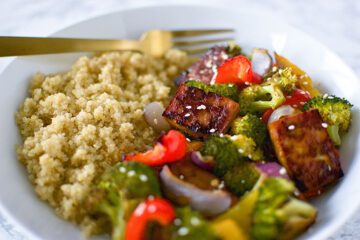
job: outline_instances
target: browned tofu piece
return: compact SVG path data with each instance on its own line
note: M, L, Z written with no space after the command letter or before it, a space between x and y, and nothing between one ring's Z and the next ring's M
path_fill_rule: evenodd
M217 132L222 133L226 132L230 124L239 112L239 104L230 99L211 92L206 93L206 92L200 89L182 84L177 91L175 95L163 113L164 118L168 121L169 124L183 131L196 138L205 137L210 134Z
M326 124L324 124L319 113L315 108L309 111L284 118L270 123L268 127L271 139L277 156L282 165L286 168L289 175L295 182L297 187L303 192L306 197L313 197L319 194L323 189L323 187L331 183L337 179L343 176L343 174L339 160L339 155L327 133Z
M231 57L227 52L228 46L214 46L194 64L185 71L179 75L175 82L178 86L188 80L198 80L204 83L210 83L218 67L224 63L227 59Z

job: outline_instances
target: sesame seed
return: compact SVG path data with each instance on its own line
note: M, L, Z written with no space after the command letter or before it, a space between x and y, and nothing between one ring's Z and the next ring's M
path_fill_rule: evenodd
M218 189L221 189L225 187L225 185L223 181L222 180L218 186Z
M187 143L188 142L190 142L192 141L188 138L186 138Z
M286 98L290 99L292 97L290 96L286 96Z
M188 234L189 233L189 229L185 227L181 227L180 229L179 227L178 233L180 236L184 236Z
M206 62L205 65L207 68L211 68L212 66L212 61L210 60Z
M326 92L323 96L325 98L327 98L329 96Z
M306 92L304 91L300 91L300 94L306 94Z
M304 80L303 85L307 85L309 83L305 81Z
M285 175L286 174L286 170L283 166L279 171L279 172L281 175Z
M305 77L302 75L298 78L303 79Z
M248 154L248 158L251 159L252 159L252 155L250 154Z
M174 224L177 226L181 225L182 221L181 219L177 218L174 220Z
M157 126L158 122L158 121L155 117L154 122Z
M179 178L183 180L184 179L184 175L180 175Z
M328 99L334 99L334 96L328 96Z
M213 129L209 129L211 130L208 132L213 133L217 130Z
M212 70L214 73L217 72L217 67L218 66L214 65L212 66Z
M231 140L235 140L239 137L235 135L233 136L231 136L230 138Z
M218 60L218 58L219 57L215 56L214 55L213 60Z
M328 170L331 171L331 169L332 169L330 165L328 165Z
M321 191L319 189L317 193L318 193L319 196L321 193Z
M295 104L292 106L295 108L297 108L297 105Z
M132 170L130 171L129 171L127 175L129 176L127 177L131 177L135 175L137 173L133 170Z
M148 198L148 200L154 200L155 197L153 195L149 195Z
M145 182L148 181L148 177L146 175L142 174L139 176L139 177L141 181Z
M203 105L198 106L197 108L198 110L205 109L206 109L206 106L202 104Z
M244 184L245 182L244 178L243 180L242 178L241 183Z
M281 68L279 71L279 74L283 73L282 72Z
M187 108L185 109L191 109L193 107L189 105L185 107Z
M295 189L294 194L295 196L299 196L301 194L296 190Z
M329 126L325 123L320 124L323 126L321 127L327 128Z
M200 70L199 73L202 74L204 73L204 70Z
M187 113L183 116L185 117L189 117L190 115L190 113Z
M199 218L195 217L191 217L190 222L193 226L196 226L200 224L200 222Z
M246 85L250 85L250 83L246 81L245 84Z
M304 105L306 103L304 102L300 102L301 105Z
M221 133L220 132L219 137L223 137L224 135L225 134Z
M294 125L290 125L289 127L288 125L288 130L294 130L295 128L295 126Z
M124 167L120 167L119 170L120 172L125 173L126 172L126 168Z
M277 69L277 67L273 67L272 70L274 73Z
M238 150L239 153L244 153L244 150L240 148Z

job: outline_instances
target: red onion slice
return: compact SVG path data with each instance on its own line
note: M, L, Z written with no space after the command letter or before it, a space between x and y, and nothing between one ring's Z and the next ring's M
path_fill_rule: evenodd
M164 111L164 109L162 105L158 102L150 102L144 109L144 116L147 123L154 128L157 132L166 131L170 129L170 128L169 124L166 121L162 116L162 114Z
M268 126L271 122L279 120L281 117L286 116L292 115L295 111L295 109L288 105L284 105L276 109L270 116L268 122Z
M252 50L251 55L252 70L258 74L262 76L269 71L272 65L272 59L267 50L265 49L258 49L256 48Z
M267 163L260 163L255 165L258 170L259 168L259 171L265 174L269 177L280 177L290 181L290 179L285 168L277 163L278 162L271 162Z
M198 151L192 151L190 155L191 157L191 159L196 165L205 170L212 172L214 168L215 162L215 158L211 156L202 156L200 152Z
M198 188L192 184L183 181L178 178L172 173L166 164L162 169L160 173L160 179L161 179L165 194L168 194L179 198L184 197L189 200L189 204L194 210L198 211L207 216L211 216L219 214L226 211L230 206L231 202L231 198L230 194L224 191L220 190L203 190Z

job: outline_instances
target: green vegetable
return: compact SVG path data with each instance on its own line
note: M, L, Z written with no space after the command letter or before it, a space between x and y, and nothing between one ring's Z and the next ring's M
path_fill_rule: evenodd
M225 84L206 84L199 81L194 80L190 80L185 83L185 84L189 86L195 87L203 90L206 92L213 92L219 95L232 99L232 100L237 102L238 100L238 89L237 85L231 83Z
M339 127L336 125L329 125L327 128L328 134L330 138L333 142L335 146L340 146L341 144L341 138L339 134Z
M350 126L351 122L351 110L350 110L353 105L346 100L335 96L327 96L326 95L322 96L314 97L305 103L302 110L305 112L312 108L317 109L319 112L324 122L328 124L328 126L336 126L331 128L329 132L332 139L334 143L340 145L339 137L345 134L348 130ZM335 132L336 128L338 128L338 133Z
M230 58L240 55L242 55L242 50L240 46L236 44L232 41L231 42L230 40L229 45L226 49L226 51Z
M211 227L210 223L203 218L200 213L194 211L189 207L184 207L182 208L177 208L176 211L177 220L174 221L174 225L175 231L172 232L171 240L194 240L192 239L201 240L212 240L219 239L215 235ZM175 224L178 222L179 224Z
M235 135L241 134L253 139L257 146L262 147L265 143L267 136L267 129L265 125L260 119L260 118L255 115L251 114L248 114L241 118L236 118L233 122L231 126L231 133Z
M261 161L265 160L265 158L263 152L261 148L257 147L253 139L241 134L239 135L235 135L230 137L231 141L237 146L239 154L243 157L249 158L250 160L257 161Z
M228 170L224 177L224 181L227 188L233 193L238 196L242 196L243 195L247 192L253 189L259 179L260 175L258 171L256 169L251 163L245 162L233 168Z
M280 67L276 67L278 68L273 68L274 70L267 73L264 77L264 81L271 82L278 86L284 92L289 95L294 91L296 87L296 83L298 82L297 76L294 74L292 74L292 69L288 67L286 68Z
M87 201L88 207L96 209L95 212L100 212L108 216L112 224L112 239L117 240L123 239L126 222L125 220L142 200L146 199L149 195L157 196L161 195L159 182L155 174L151 168L141 163L133 161L129 161L127 162L121 162L107 169L100 178L90 195Z
M215 157L215 161L214 172L217 177L223 177L228 170L238 165L244 161L244 160L239 154L237 146L227 137L221 137L213 136L206 140L200 151L203 156L211 156Z
M255 85L249 86L245 88L240 92L239 97L240 115L243 116L249 113L257 114L261 113L265 110L270 108L274 109L286 100L280 88L275 83L269 82L271 83L264 83L260 85Z
M259 196L254 208L252 215L252 225L251 232L252 238L256 240L291 239L308 227L315 219L317 210L307 203L291 197L291 194L294 192L295 188L293 183L281 178L268 177L263 183L259 190Z

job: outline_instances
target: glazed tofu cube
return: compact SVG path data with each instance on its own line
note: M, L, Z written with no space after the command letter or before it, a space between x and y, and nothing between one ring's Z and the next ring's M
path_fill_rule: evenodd
M183 131L196 138L204 137L217 132L222 133L226 132L230 124L239 112L239 104L230 99L211 92L206 93L206 92L200 89L182 84L168 106L163 113L163 117L167 120L169 124Z
M274 146L277 157L281 164L286 168L289 175L295 182L296 186L303 192L306 197L313 197L320 194L325 186L343 176L343 174L339 160L339 156L328 134L326 127L322 120L318 110L314 109L307 112L301 113L278 120L270 123L268 127L271 139Z
M190 79L200 81L207 84L210 83L218 67L224 63L230 57L227 51L228 46L214 46L194 64L185 71L179 75L179 76L175 81L176 84L179 85Z

